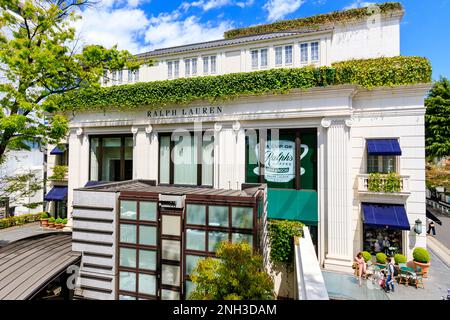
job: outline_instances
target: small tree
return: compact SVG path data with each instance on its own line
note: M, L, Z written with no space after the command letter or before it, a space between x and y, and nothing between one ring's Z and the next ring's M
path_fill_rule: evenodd
M430 92L428 97L425 101L426 111L425 119L426 137L426 153L428 158L442 157L450 155L450 81L446 78L441 78L434 86Z
M239 243L222 242L219 246L216 254L218 259L212 258L208 258L200 260L191 275L191 280L195 283L196 287L189 297L189 299L196 300L271 300L275 298L273 280L264 268L262 256L253 254L250 246L247 242Z

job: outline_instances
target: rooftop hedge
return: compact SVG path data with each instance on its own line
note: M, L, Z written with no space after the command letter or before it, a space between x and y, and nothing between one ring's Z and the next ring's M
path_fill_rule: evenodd
M427 58L398 56L400 57L353 60L335 63L330 67L315 68L310 66L301 68L275 69L261 71L210 76L138 83L121 85L69 92L58 98L59 111L66 111L104 109L127 110L143 107L150 108L156 108L176 104L186 104L200 100L206 100L212 103L231 99L244 95L260 95L269 93L278 94L288 93L291 89L304 89L334 85L349 84L359 85L369 89L373 87L406 85L420 83L427 83L431 81L431 66Z
M283 20L268 24L259 25L243 28L229 30L224 33L224 38L228 39L240 37L267 33L301 29L306 28L318 28L321 26L331 24L349 22L347 21L358 20L370 16L377 12L373 10L369 10L367 6L362 8L358 8L333 12L329 13L316 15L308 17L289 20ZM394 12L400 12L404 10L400 2L385 2L387 3L377 4L380 9L379 12L382 14L386 14Z

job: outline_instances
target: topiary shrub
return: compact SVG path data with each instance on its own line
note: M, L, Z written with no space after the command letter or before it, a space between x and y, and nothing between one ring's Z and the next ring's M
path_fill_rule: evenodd
M59 218L58 217L55 221L56 224L62 224L63 223L63 219Z
M418 247L414 249L413 253L413 257L414 261L421 263L429 263L430 261L430 257L429 252L424 248Z
M377 253L376 255L376 259L377 263L382 264L386 264L386 260L387 258L386 254L382 253Z
M41 219L48 219L49 217L48 213L46 212L42 212L40 216Z
M50 223L54 223L55 222L55 218L54 217L50 217L48 221Z
M67 218L63 218L65 219L62 219L62 222L65 226L67 223Z
M407 261L407 260L406 256L405 256L401 254L396 254L395 253L394 258L396 264L402 263L406 263Z
M370 261L372 259L372 255L368 252L367 251L363 251L362 254L363 257L365 261L366 262Z

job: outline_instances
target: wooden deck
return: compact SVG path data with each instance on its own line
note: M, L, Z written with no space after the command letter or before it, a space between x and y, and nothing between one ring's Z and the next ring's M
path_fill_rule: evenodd
M26 300L32 298L50 282L63 273L69 265L79 264L81 257L80 252L72 252L71 233L59 233L45 234L16 241L0 249L0 300Z

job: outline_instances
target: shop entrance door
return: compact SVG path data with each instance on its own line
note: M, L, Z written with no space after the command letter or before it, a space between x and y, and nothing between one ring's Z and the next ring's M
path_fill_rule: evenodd
M167 208L159 208L159 232L158 247L161 248L158 257L158 269L160 272L158 279L158 298L164 300L179 300L181 296L182 280L182 272L181 268L182 264L182 221L183 209Z

